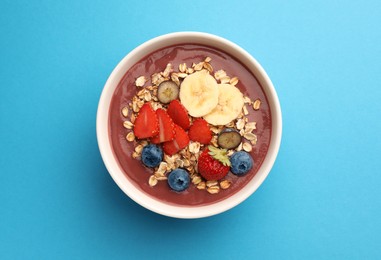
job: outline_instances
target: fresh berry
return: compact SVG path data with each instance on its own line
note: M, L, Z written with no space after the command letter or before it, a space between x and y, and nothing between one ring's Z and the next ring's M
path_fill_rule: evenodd
M202 144L209 144L212 138L212 133L209 127L207 122L203 119L196 119L193 123L189 129L189 132L188 132L190 140L199 142Z
M142 159L143 164L149 167L153 168L159 165L163 158L163 152L160 146L154 145L155 144L151 144L147 145L143 148L141 157Z
M173 140L174 138L175 131L174 130L174 125L173 121L164 109L160 108L159 107L156 111L157 119L158 117L159 127L159 133L155 136L150 139L151 142L156 144L165 142Z
M176 169L172 171L171 171L168 176L168 183L171 189L172 189L179 192L183 191L189 187L190 181L189 173L186 170L182 169Z
M241 176L247 173L253 166L254 162L252 158L247 152L243 151L238 151L233 154L230 159L231 163L231 169L232 173L238 176Z
M224 178L230 170L230 163L229 159L227 155L227 149L220 149L213 146L209 145L201 154L198 159L198 172L207 180L218 180Z
M141 108L135 121L133 131L135 136L139 139L147 138L152 137L158 134L159 130L158 119L156 114L149 103L145 103Z
M233 149L237 147L238 147L242 140L241 141L242 138L239 132L233 128L226 128L222 130L218 136L217 141L218 145L223 148L228 149Z
M169 155L173 155L184 148L189 144L189 138L186 132L179 126L175 124L175 136L174 140L163 143L163 149L165 153Z
M174 82L170 80L166 81L164 81L158 86L158 90L157 94L158 100L162 103L166 104L178 98L179 94L179 86Z
M171 101L171 102L168 107L167 110L168 115L171 117L175 124L179 125L181 127L185 130L189 130L188 129L190 126L190 122L187 111L184 106L180 103L180 101L176 99L176 100Z

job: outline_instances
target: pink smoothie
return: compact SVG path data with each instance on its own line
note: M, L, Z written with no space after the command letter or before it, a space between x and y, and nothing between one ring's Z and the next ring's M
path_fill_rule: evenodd
M186 44L181 44L168 47L158 50L148 55L129 69L118 85L113 96L109 112L109 133L114 154L121 168L125 174L137 187L150 196L167 203L179 205L194 206L206 205L220 201L236 193L254 177L261 165L267 153L270 142L271 134L271 113L267 99L261 86L255 76L243 65L237 60L224 52L212 47L202 45ZM236 85L244 95L249 96L251 100L260 99L261 103L260 110L254 111L251 107L247 106L250 113L248 117L250 122L254 121L257 122L257 129L252 132L257 135L258 139L257 143L250 154L254 160L254 166L251 171L242 177L238 177L229 172L225 179L231 180L232 184L227 190L222 190L217 194L210 194L205 190L198 190L192 183L186 191L179 193L171 190L166 181L160 181L155 187L150 187L148 183L148 179L153 170L144 166L139 160L132 158L132 153L134 149L133 143L127 141L125 137L129 131L123 127L123 123L126 119L122 115L120 111L124 107L128 105L132 98L136 94L135 79L143 75L149 78L153 74L164 70L167 64L171 63L176 71L180 63L186 63L189 67L193 62L197 63L204 60L206 56L212 58L211 63L215 71L222 69L231 77L237 76L240 82Z

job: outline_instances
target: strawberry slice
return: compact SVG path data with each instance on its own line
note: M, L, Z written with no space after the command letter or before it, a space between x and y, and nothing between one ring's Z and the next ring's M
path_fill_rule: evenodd
M171 117L175 124L179 125L181 127L185 130L187 130L190 126L190 122L187 111L183 105L181 104L179 100L172 100L167 109L167 112L170 117Z
M159 130L158 118L155 112L152 108L150 104L151 103L145 103L141 108L135 121L133 131L135 136L139 139L147 138L152 137L158 134Z
M193 123L191 127L189 128L189 132L188 132L190 140L199 142L202 144L209 144L212 138L212 134L207 122L203 119L196 119Z
M186 132L179 126L175 124L175 136L174 140L167 142L163 143L163 149L165 153L169 155L173 155L184 148L189 144L189 138Z
M155 111L158 119L159 125L159 133L155 136L150 139L151 143L157 144L173 140L175 135L175 127L173 121L164 109L159 108Z

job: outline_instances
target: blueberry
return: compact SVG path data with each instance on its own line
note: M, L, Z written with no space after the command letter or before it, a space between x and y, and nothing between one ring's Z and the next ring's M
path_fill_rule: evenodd
M169 173L168 178L168 183L171 189L172 189L179 192L183 191L188 188L190 183L190 179L189 175L187 171L182 169L176 169Z
M254 162L252 158L247 152L243 151L238 151L240 152L236 152L231 156L230 160L231 164L231 169L232 173L238 176L241 176L247 173L253 166Z
M158 146L153 144L148 144L150 145L147 145L143 148L141 157L142 159L143 164L147 166L148 167L155 167L159 165L163 158L163 152L161 148L161 147Z

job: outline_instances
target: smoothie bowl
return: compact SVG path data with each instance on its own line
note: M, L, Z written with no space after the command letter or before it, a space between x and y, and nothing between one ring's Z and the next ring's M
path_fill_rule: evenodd
M101 155L110 174L119 187L134 201L153 212L176 218L201 218L221 213L237 205L250 196L262 183L269 173L275 161L279 149L282 129L281 110L276 92L266 73L255 59L243 49L230 41L214 35L196 32L178 32L157 37L142 44L129 53L115 68L106 83L99 102L97 117L97 136Z

